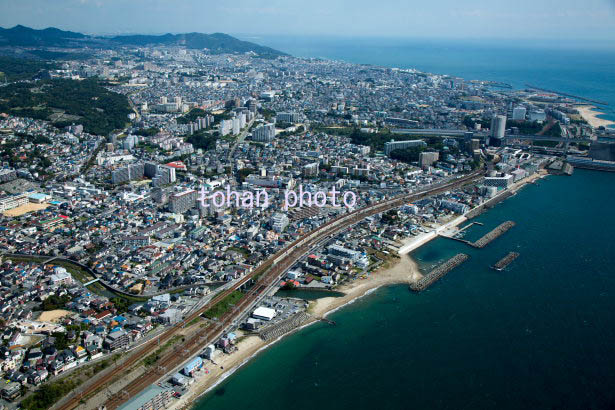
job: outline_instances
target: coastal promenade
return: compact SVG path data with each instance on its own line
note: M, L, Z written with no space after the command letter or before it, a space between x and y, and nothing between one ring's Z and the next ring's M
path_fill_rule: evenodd
M218 295L197 311L189 315L182 321L157 338L128 354L118 366L101 373L98 377L90 379L54 408L66 410L78 407L83 400L87 400L138 366L142 359L155 351L159 345L166 343L188 323L198 318L233 292L240 289L250 287L240 301L229 311L217 320L187 339L174 350L163 355L156 363L156 368L145 372L117 391L111 393L105 405L109 409L115 409L166 374L178 367L200 351L202 347L216 340L268 291L293 264L322 241L335 235L368 217L432 195L454 189L482 178L484 170L480 169L468 175L456 178L449 182L429 186L418 191L400 195L348 213L330 221L320 227L298 239L256 267L252 272Z

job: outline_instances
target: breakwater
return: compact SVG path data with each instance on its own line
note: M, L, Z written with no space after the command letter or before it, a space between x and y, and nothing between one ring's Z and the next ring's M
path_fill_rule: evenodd
M491 267L494 269L500 271L504 269L517 258L520 254L516 252L509 252L505 257L500 260L494 265Z
M595 99L587 98L575 95L568 93L558 91L539 87L531 85L526 83L525 86L532 89L540 91L546 92L576 99L602 105L609 105L608 102Z
M419 292L426 289L453 269L461 264L466 261L470 257L466 254L461 253L456 255L433 270L428 274L416 282L409 285L410 289L414 291Z
M280 322L267 327L259 331L258 333L262 340L267 341L272 339L276 339L281 336L299 327L305 323L311 317L307 312L301 312L296 314L291 317Z
M496 239L504 233L506 232L514 226L515 226L515 222L511 221L506 221L498 226L475 242L466 242L471 246L478 248L483 248L491 242Z

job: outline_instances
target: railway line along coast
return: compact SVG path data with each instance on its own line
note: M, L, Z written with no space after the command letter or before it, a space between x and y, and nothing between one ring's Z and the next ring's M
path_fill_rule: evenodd
M116 409L131 398L175 369L195 355L205 346L215 341L231 327L268 292L277 284L281 276L298 260L324 241L368 217L399 207L407 203L451 190L476 181L483 177L484 170L480 169L472 173L445 183L429 186L421 190L399 195L339 216L296 240L254 268L252 272L240 279L226 290L215 296L212 300L154 339L126 354L116 366L83 384L70 395L53 407L58 410L69 410L74 409L87 402L91 397L104 390L109 391L105 405L107 409ZM170 340L180 332L186 324L199 317L237 290L245 292L239 302L225 313L189 337L174 349L162 355L151 369L139 375L121 389L114 390L111 386L120 378L124 377L146 357L156 351L159 346Z

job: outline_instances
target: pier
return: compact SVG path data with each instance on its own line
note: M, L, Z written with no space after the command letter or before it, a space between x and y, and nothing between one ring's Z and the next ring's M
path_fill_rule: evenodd
M504 269L517 258L520 254L516 252L509 252L505 257L500 260L494 265L493 264L492 268L498 271L502 271Z
M460 253L439 266L433 270L428 274L416 282L409 285L411 290L417 292L423 291L445 275L453 269L461 264L466 261L470 257L466 254Z
M470 246L477 248L483 248L491 242L506 232L514 226L515 226L515 222L511 221L506 221L498 226L494 229L475 242L471 242L467 241Z
M468 229L472 226L475 225L483 226L484 224L481 222L474 221L461 228L457 231L457 234L459 234Z

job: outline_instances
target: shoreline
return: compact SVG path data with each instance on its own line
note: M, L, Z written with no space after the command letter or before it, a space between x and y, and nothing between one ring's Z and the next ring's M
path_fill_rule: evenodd
M308 311L310 319L297 328L277 338L266 342L255 335L248 335L237 343L237 351L229 355L219 353L215 359L216 365L208 361L204 367L209 370L209 374L202 376L194 381L187 391L179 400L171 403L170 410L177 410L192 409L196 402L215 388L234 373L262 352L282 339L315 323L320 319L345 307L372 293L381 287L400 284L409 283L422 277L417 264L407 255L403 255L390 266L371 273L367 279L357 279L352 282L342 285L335 291L344 292L343 296L321 298L311 302Z
M458 216L426 233L401 239L402 245L399 250L399 260L393 260L390 266L382 267L372 273L365 279L356 279L352 282L343 284L334 290L345 293L341 297L324 297L310 302L308 312L311 316L309 320L297 328L277 338L266 342L255 335L248 335L237 343L237 351L230 355L219 353L215 359L216 365L209 362L203 367L209 369L209 373L195 380L183 396L167 408L171 410L184 410L193 409L197 401L214 389L243 366L271 346L284 338L313 324L333 313L351 304L372 293L381 287L411 283L423 277L418 264L408 254L414 250L437 238L440 232L447 230L454 230L460 225L469 220L464 214ZM526 185L549 175L542 170L512 185L508 190L514 194Z
M606 128L611 128L615 125L615 121L613 121L597 117L600 115L606 115L602 112L598 111L597 107L592 105L577 105L573 107L579 111L580 115L589 125L595 128L602 126Z

